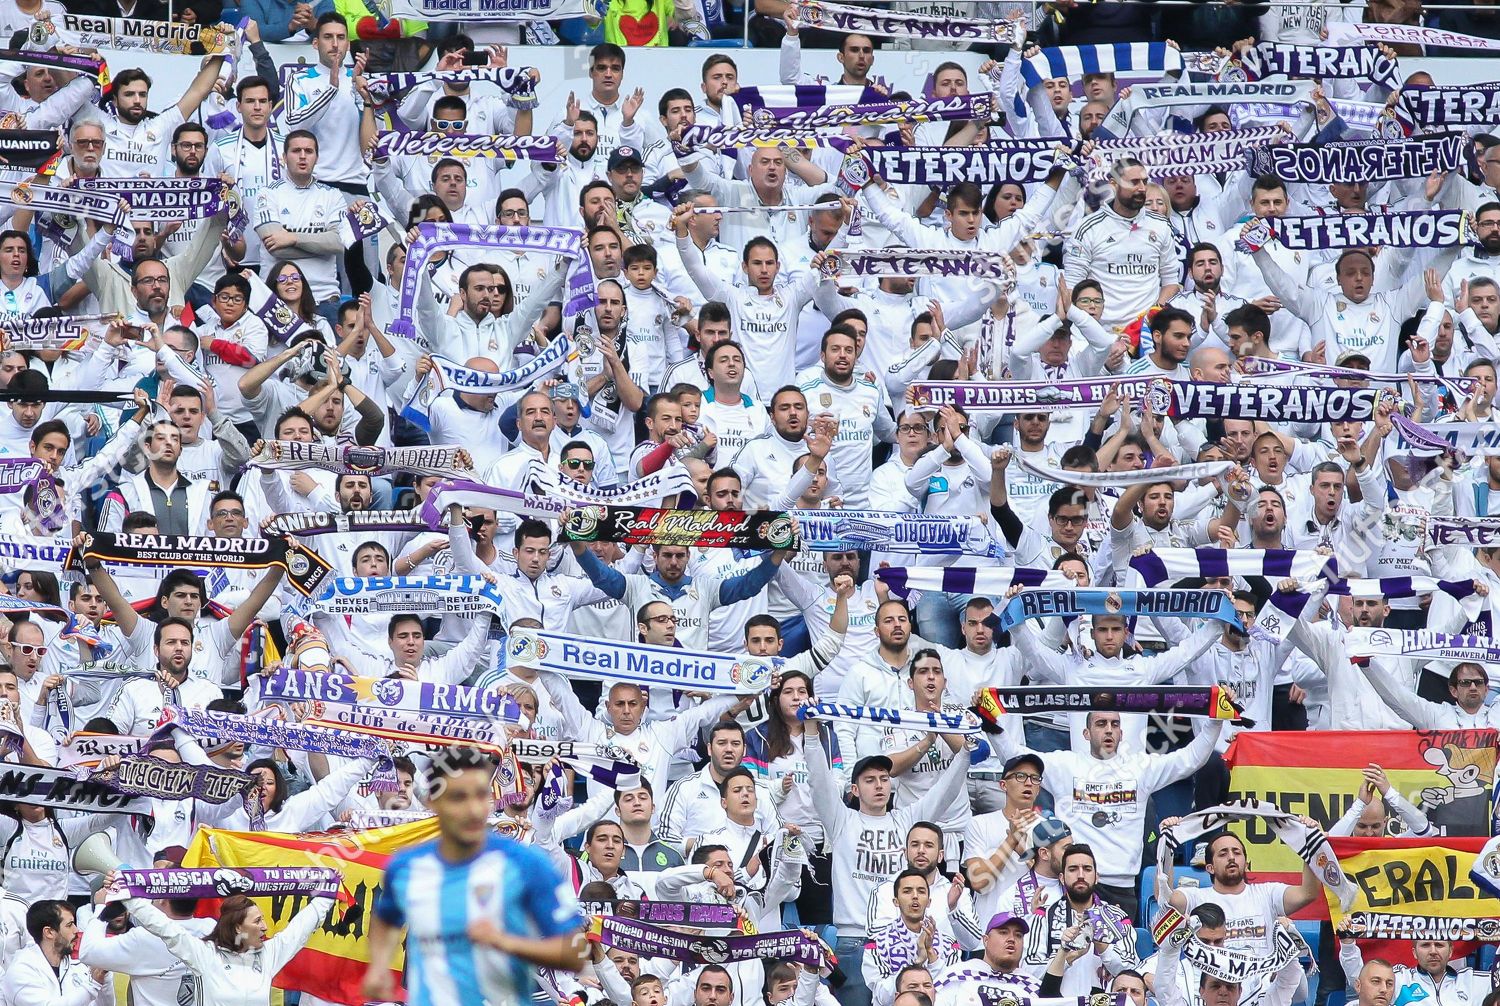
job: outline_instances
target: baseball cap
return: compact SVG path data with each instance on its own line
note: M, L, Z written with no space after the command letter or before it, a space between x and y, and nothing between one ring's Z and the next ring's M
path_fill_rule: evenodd
M616 171L631 163L643 167L643 160L639 152L634 146L623 145L615 148L611 153L607 165L607 171Z
M571 382L561 382L553 387L551 393L552 400L579 400L580 396L578 386Z
M1002 777L1009 774L1023 764L1029 764L1034 766L1038 774L1044 774L1045 768L1043 761L1038 755L1031 753L1022 753L1012 757L1005 762L1002 769Z
M856 762L850 778L857 781L865 771L873 767L883 769L887 772L892 771L893 763L891 759L882 755L871 755L860 759Z
M1032 831L1034 842L1037 847L1049 846L1072 836L1071 828L1065 821L1051 814L1043 813L1041 820L1034 825Z
M1023 917L1011 913L1006 910L993 916L986 928L986 933L1002 927L1013 922L1019 925L1023 933L1029 933L1029 925Z
M1370 358L1363 352L1356 350L1348 350L1338 355L1335 362L1335 366L1347 366L1350 361L1358 360L1362 362L1365 368L1368 368L1371 364Z

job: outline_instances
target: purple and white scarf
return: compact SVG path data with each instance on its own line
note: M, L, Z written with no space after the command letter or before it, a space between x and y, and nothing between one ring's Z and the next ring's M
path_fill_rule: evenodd
M672 463L653 473L629 483L611 488L584 485L559 476L534 459L525 474L524 486L535 496L561 499L566 506L575 507L598 505L611 506L656 506L665 500L694 489L691 474L680 464Z
M1419 384L1439 384L1449 389L1460 398L1471 394L1477 386L1477 379L1466 377L1450 377L1438 375L1404 374L1373 372L1278 358L1256 357L1242 357L1239 364L1246 370L1242 380L1282 379L1291 376L1311 376L1334 380L1346 379L1359 381L1403 385L1412 380Z
M1433 136L1420 136L1405 140L1379 139L1293 144L1262 148L1251 152L1249 170L1252 175L1272 174L1288 182L1318 184L1385 181L1395 179L1423 178L1434 172L1451 172L1473 165L1473 146L1465 135L1456 132Z
M1147 392L1157 415L1168 415L1176 419L1236 419L1283 423L1325 423L1339 421L1368 421L1374 418L1379 403L1389 392L1381 388L1351 388L1335 386L1276 385L1264 383L1219 383L1158 379Z
M243 798L257 790L260 785L257 777L245 772L212 765L194 765L177 762L168 762L143 753L126 757L115 766L96 771L90 776L91 780L102 782L121 793L167 800L194 799L216 805Z
M1122 156L1138 159L1146 169L1149 178L1156 181L1190 174L1244 170L1248 156L1259 149L1287 142L1288 133L1276 126L1259 126L1212 133L1167 133L1096 140L1093 152L1081 160L1076 172L1085 182L1096 183L1106 180L1114 162Z
M38 458L0 458L0 494L23 493L29 488L34 489L33 511L46 531L55 532L61 529L66 518L62 492L50 468Z
M828 251L821 269L823 276L836 277L841 275L886 277L959 276L1014 283L1015 267L1005 253L971 250L957 250L927 251L897 248L865 251L838 249Z
M880 102L887 97L883 92L865 85L819 84L780 84L776 85L748 85L739 87L728 99L733 101L743 115L753 110L766 107L818 109L832 105L865 104Z
M449 506L473 507L546 520L559 518L568 505L565 501L537 493L498 488L463 479L454 479L436 483L420 509L421 518L434 530L446 525L446 514Z
M1427 86L1413 85L1405 87L1400 92L1402 104L1419 124L1428 127L1485 125L1500 117L1500 89L1494 84L1483 84L1451 86Z
M1337 559L1312 550L1192 548L1155 548L1130 557L1129 565L1138 572L1148 586L1190 578L1261 577L1273 580L1287 579L1311 580L1324 575L1337 576Z
M1099 405L1115 388L1121 398L1140 399L1157 378L1152 376L1108 377L1065 381L999 382L913 382L908 389L907 400L914 408L934 411L945 405L960 406L967 412L1022 413L1044 412Z
M85 178L76 180L75 186L79 191L96 194L111 204L111 213L115 199L123 199L130 205L130 218L135 221L155 224L178 223L211 217L224 210L231 202L227 197L229 186L222 179L199 176L182 178Z
M1500 40L1421 26L1383 23L1339 23L1328 24L1328 42L1335 43L1351 41L1358 42L1420 45L1425 47L1460 48L1487 50L1500 50Z
M755 110L749 117L750 124L761 126L802 129L911 122L912 123L962 120L996 121L999 111L995 97L989 93L893 102L889 101L863 105L832 106L817 110L794 108L763 108Z
M611 916L598 916L591 921L589 931L603 946L618 949L645 957L663 958L691 965L733 963L763 959L792 960L815 969L825 966L829 956L827 948L820 940L800 930L722 937L716 937L685 933Z
M110 325L118 319L119 315L69 315L41 318L29 317L17 314L0 314L0 331L4 336L6 348L20 351L33 350L57 350L69 352L83 349L91 336L103 336Z
M1001 567L995 566L973 567L904 566L878 568L873 574L899 597L905 597L915 590L928 590L954 594L999 597L1017 583L1025 587L1076 587L1076 582L1061 572L1023 567Z
M271 716L243 715L217 710L191 710L169 705L163 712L163 729L180 728L197 738L220 742L239 742L249 747L304 751L357 759L372 759L389 763L389 750L385 745L362 738L352 737Z
M366 82L372 97L382 103L420 84L436 81L445 84L460 84L480 82L494 83L512 96L533 95L535 86L527 67L486 67L465 67L460 69L376 74L366 75Z
M79 779L71 771L46 767L0 763L0 798L16 803L89 813L152 814L152 805L146 797L121 791L106 780L95 778Z
M1397 62L1372 46L1299 45L1273 42L1262 42L1239 51L1239 67L1244 79L1255 82L1268 77L1281 76L1296 79L1367 79L1392 91L1400 88ZM1222 74L1220 79L1233 79Z
M938 712L878 707L859 706L827 701L809 701L797 709L798 720L812 719L874 727L884 726L917 732L946 733L969 735L979 733L981 728L978 717L960 707Z
M117 197L107 193L94 191L89 186L69 186L20 183L0 193L0 203L24 208L39 212L94 220L120 227L129 223L130 213L122 207Z
M962 182L972 182L986 188L1002 182L1029 183L1044 181L1066 158L1057 141L1032 139L1003 139L981 146L902 146L868 147L863 151L873 173L890 183L932 186L949 186ZM835 137L831 142L838 147L841 142Z
M1066 470L1031 461L1024 452L1014 452L1011 462L1039 478L1065 485L1101 488L1146 484L1167 481L1186 481L1195 482L1201 479L1219 478L1235 466L1229 461L1193 462L1175 465L1119 472L1097 472Z
M377 446L333 445L292 441L265 441L260 451L249 459L248 466L273 470L317 468L341 475L375 476L402 473L445 478L462 478L473 473L469 467L460 467L459 446L446 446L381 448Z
M624 900L612 902L579 902L579 909L584 916L616 916L650 924L675 925L716 928L735 927L740 920L733 905L689 902Z
M1500 517L1462 517L1439 515L1432 515L1427 518L1426 537L1433 546L1460 545L1477 548L1481 547L1492 548L1500 546Z
M1261 218L1235 241L1236 250L1254 253L1275 237L1287 249L1302 250L1383 247L1448 247L1469 243L1467 212L1460 210L1433 210L1295 217Z
M702 148L719 149L746 146L761 146L814 148L828 144L830 138L816 132L809 127L795 127L759 126L741 127L700 124L686 127L673 147L677 154L684 155Z
M325 534L355 534L390 531L405 532L431 530L421 519L419 508L407 510L387 510L332 512L294 512L273 515L263 529L267 535L305 537Z
M1464 422L1427 425L1419 424L1394 412L1392 418L1396 430L1404 441L1414 447L1426 451L1443 452L1454 451L1471 457L1500 455L1500 426L1487 422Z
M1438 660L1464 662L1493 663L1500 662L1500 646L1488 637L1446 633L1427 630L1406 630L1351 627L1345 635L1345 647L1349 657L1391 656L1415 659L1419 661Z
M253 897L298 896L313 898L336 898L342 888L342 875L335 869L325 867L219 868L178 868L119 871L112 883L105 888L105 902L114 902L132 898L152 899L182 899L227 898L236 894Z
M950 17L940 17L854 6L817 0L794 0L786 9L783 17L800 26L847 33L852 32L881 37L935 39L954 41L997 42L1011 42L1015 34L1010 21L1000 20L972 20Z
M505 725L522 725L524 718L514 697L496 690L437 684L394 678L353 677L347 674L306 672L281 667L262 679L261 700L281 702L312 702L413 714L488 720Z
M454 135L440 132L388 131L378 134L374 155L378 161L394 155L465 157L499 157L511 163L523 159L538 163L559 164L563 159L557 140L550 136L490 134L479 135L465 134Z
M563 332L577 346L583 333L591 337L594 330L592 311L597 302L591 261L582 248L582 232L574 229L551 227L509 227L485 225L423 223L418 225L419 236L409 246L399 294L396 319L390 325L390 334L410 339L426 348L426 339L417 332L412 319L420 283L430 281L427 267L433 256L441 252L464 248L557 254L573 262L566 281L563 308Z

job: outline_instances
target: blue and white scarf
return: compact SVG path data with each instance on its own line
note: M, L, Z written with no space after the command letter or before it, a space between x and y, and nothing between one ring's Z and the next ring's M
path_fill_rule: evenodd
M525 364L505 372L495 373L471 369L439 355L432 355L433 366L423 377L414 382L401 411L402 416L430 433L429 413L432 403L447 390L478 395L497 395L522 389L547 376L564 365L572 353L572 345L566 335L561 335Z
M571 677L647 686L732 694L754 694L769 688L772 675L778 665L775 659L694 651L683 648L589 638L528 628L513 628L503 650L507 663Z
M986 526L976 517L959 517L890 511L794 510L788 512L797 522L804 550L843 552L854 550L930 555L978 555L1000 558L1006 553L1003 544L992 537Z
M1106 616L1147 616L1181 618L1212 618L1233 626L1241 625L1229 594L1215 590L1153 589L1149 590L1065 589L1029 589L1013 597L996 617L1001 631L1008 631L1023 620L1087 615Z
M1086 74L1108 73L1145 75L1154 73L1162 76L1181 73L1184 68L1183 55L1175 46L1156 42L1127 42L1096 45L1083 45L1043 48L1036 54L1022 60L1021 71L1026 87L1035 87L1050 79L1064 78L1078 82Z
M1423 178L1434 172L1451 172L1473 164L1472 143L1461 132L1417 137L1406 140L1380 139L1280 145L1251 151L1249 172L1253 175L1272 174L1288 182L1318 184L1384 181L1394 179Z
M1337 560L1312 550L1192 548L1157 548L1132 556L1129 562L1148 586L1189 578L1262 577L1273 580L1287 579L1310 580L1325 575L1337 576Z
M484 576L473 574L439 574L426 576L366 577L334 577L327 582L322 591L305 605L308 610L339 616L362 614L396 614L416 611L424 615L451 615L463 617L478 617L485 614L503 616L505 608L504 599L497 587Z

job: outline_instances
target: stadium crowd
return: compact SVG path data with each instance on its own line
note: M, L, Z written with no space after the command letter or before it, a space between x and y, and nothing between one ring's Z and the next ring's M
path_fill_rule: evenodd
M1500 134L1431 96L1443 81L1399 67L1420 45L1353 36L1359 5L1196 5L1182 23L1144 3L1058 4L1043 17L991 20L977 73L912 34L931 67L921 94L895 91L879 75L892 38L831 30L830 14L756 0L751 37L781 50L779 80L743 80L732 50L704 49L700 80L663 88L617 11L560 108L537 102L541 74L513 50L336 4L251 0L238 30L194 35L203 64L181 94L164 94L141 69L101 73L81 15L164 18L159 0L71 6L4 3L0 215L0 1005L269 1003L281 968L340 917L339 899L319 887L273 936L257 886L204 891L175 870L205 865L203 831L355 834L440 819L440 840L397 851L371 907L363 993L302 984L302 1003L389 1001L403 926L409 1002L650 1006L973 1006L1115 993L1136 1006L1493 1003L1487 953L1440 938L1410 940L1414 964L1387 963L1356 928L1290 921L1341 888L1326 836L1454 835L1462 790L1405 792L1369 763L1337 821L1234 802L1225 750L1245 731L1490 730L1500 519ZM1305 864L1290 884L1254 879L1238 817L1269 827ZM426 68L395 73L367 42L417 36ZM803 71L803 45L836 48L836 80ZM212 27L224 12L213 2L178 9L183 31ZM657 2L662 36L704 11ZM265 42L307 46L305 63L280 68ZM1267 77L1296 93L1268 101Z

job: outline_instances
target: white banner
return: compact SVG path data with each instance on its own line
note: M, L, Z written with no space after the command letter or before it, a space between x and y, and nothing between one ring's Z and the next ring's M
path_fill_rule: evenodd
M602 19L605 4L594 0L379 0L378 4L390 17L420 19L426 21L461 21L481 23L541 22L582 16L595 21Z

